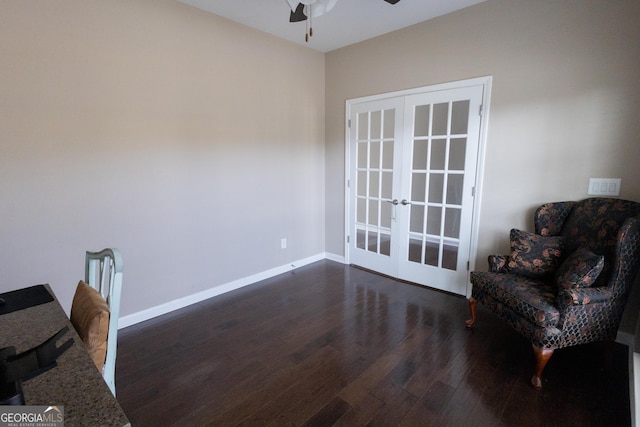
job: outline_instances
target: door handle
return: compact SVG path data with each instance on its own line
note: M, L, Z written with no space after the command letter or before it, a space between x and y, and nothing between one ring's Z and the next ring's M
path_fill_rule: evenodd
M399 203L397 199L392 199L394 200L386 200L387 202L392 204L394 205L398 205L398 203Z
M411 202L409 202L405 199L403 199L400 203L405 206L407 205L411 205Z

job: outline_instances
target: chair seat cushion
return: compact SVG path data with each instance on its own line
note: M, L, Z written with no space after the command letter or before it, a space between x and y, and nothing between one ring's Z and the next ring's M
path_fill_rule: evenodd
M106 354L110 312L107 304L98 291L97 291L83 281L80 281L75 292L72 304L70 319L78 334L84 343L97 368L101 371L105 362Z
M471 281L473 285L474 293L485 294L489 296L533 323L541 327L553 327L558 325L560 314L555 304L557 289L555 284L514 274L473 271L471 275Z

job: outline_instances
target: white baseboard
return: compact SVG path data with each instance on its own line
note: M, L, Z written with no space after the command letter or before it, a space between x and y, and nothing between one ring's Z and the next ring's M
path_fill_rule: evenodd
M343 264L347 263L346 262L345 257L343 256L330 253L325 253L325 259Z
M118 324L118 330L185 307L205 300L261 281L309 264L325 259L334 261L344 263L344 257L326 253L322 253L303 259L299 260L230 282L190 295L147 309L128 315L120 317Z

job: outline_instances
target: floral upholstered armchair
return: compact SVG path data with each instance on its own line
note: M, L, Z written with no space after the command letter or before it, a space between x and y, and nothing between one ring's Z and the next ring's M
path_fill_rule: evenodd
M471 271L472 297L468 300L472 318L465 323L471 328L476 321L475 304L480 302L529 340L532 344L537 362L531 383L537 390L542 387L541 375L554 350L590 342L614 340L633 282L640 266L640 203L610 198L591 198L580 201L549 203L538 208L534 216L535 234L519 230L510 230L511 251L509 255L489 257L489 272Z

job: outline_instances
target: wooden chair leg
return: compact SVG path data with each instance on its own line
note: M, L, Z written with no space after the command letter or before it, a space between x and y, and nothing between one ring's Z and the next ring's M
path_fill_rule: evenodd
M531 380L531 384L536 390L540 390L542 387L542 383L541 376L544 369L547 363L551 357L555 349L546 348L542 348L532 345L533 349L536 359L536 365L534 374Z
M476 300L472 297L468 299L469 309L470 309L471 319L467 320L465 324L467 328L472 328L476 320L476 306L477 300Z

